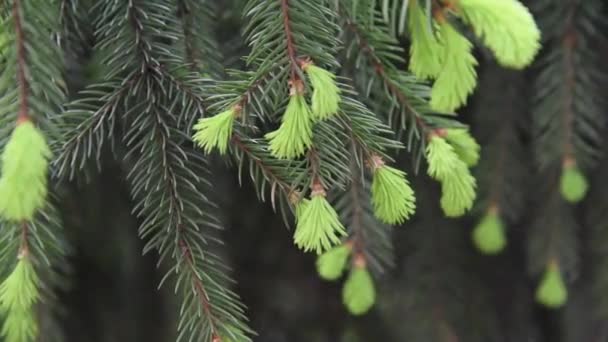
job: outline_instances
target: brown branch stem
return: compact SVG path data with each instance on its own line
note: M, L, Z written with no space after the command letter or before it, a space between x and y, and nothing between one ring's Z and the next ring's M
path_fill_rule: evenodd
M365 37L361 33L359 28L350 18L346 18L346 27L356 36L362 52L367 55L372 65L375 72L381 80L390 93L394 95L401 106L407 110L414 118L419 129L425 133L431 132L432 130L424 121L421 115L411 104L408 98L408 95L405 94L388 74L384 65L381 60L376 54ZM428 133L423 135L427 137Z
M281 11L283 19L283 25L285 33L286 39L288 57L290 61L291 75L291 81L294 82L300 79L298 72L299 65L297 57L297 53L294 42L293 35L291 28L289 12L289 0L281 0Z
M29 86L26 75L26 57L25 40L21 14L21 0L14 0L12 11L15 25L17 61L17 76L19 91L19 103L20 101L17 123L30 120L29 113L29 107L28 98Z

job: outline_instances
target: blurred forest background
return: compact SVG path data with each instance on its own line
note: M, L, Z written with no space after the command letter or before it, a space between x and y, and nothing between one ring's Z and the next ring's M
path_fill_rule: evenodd
M599 277L608 275L600 266L608 264L608 194L603 183L608 173L608 160L602 152L598 165L588 172L592 187L585 201L576 206L565 204L555 190L559 180L559 170L536 172L534 165L535 133L533 127L533 114L538 96L538 71L542 63L522 72L504 70L496 65L486 51L479 50L479 88L461 115L483 147L481 170L485 167L483 157L505 156L490 174L499 173L496 179L517 184L509 199L520 213L515 223L509 225L507 250L497 256L484 256L474 248L469 235L479 216L479 211L460 219L444 219L439 206L439 186L423 173L410 177L418 197L418 211L413 219L394 229L395 263L377 282L379 297L373 312L358 318L350 316L341 303L341 284L322 281L315 272L315 256L302 253L292 243L292 234L268 203L260 203L247 177L240 186L236 168L217 156L213 157L213 183L223 224L226 257L234 271L235 289L247 306L252 328L259 334L254 341L269 342L369 342L373 341L452 342L608 342L608 316L601 314L601 305L608 303L608 291L598 300ZM75 249L70 257L74 280L60 292L61 324L69 342L172 341L175 334L176 306L170 286L158 291L156 285L165 272L156 269L155 255L140 256L143 244L137 234L139 222L132 215L128 189L122 180L123 171L108 152L102 173L91 175L89 183L71 183L62 188L64 199L61 207L68 236ZM560 310L545 309L533 301L539 273L531 277L528 255L531 241L548 239L553 228L566 235L564 245L574 256L566 276L571 289L568 304ZM240 34L241 16L231 1L217 1L220 24L217 33L227 67L238 67L246 50ZM83 86L88 51L84 49L77 58L69 61L69 86L73 94ZM584 46L603 62L608 56L606 42L598 38ZM601 75L606 63L590 65L581 62L576 68L594 68L592 74ZM404 153L396 165L410 171L410 157ZM554 17L564 25L569 17L561 12L539 14ZM560 78L568 71L557 68L553 77ZM597 88L599 99L604 100L606 87ZM566 32L572 33L585 24L574 24ZM559 0L574 6L579 6L576 0ZM603 117L608 116L605 105L600 112ZM572 88L572 94L589 90ZM562 231L555 227L569 226Z

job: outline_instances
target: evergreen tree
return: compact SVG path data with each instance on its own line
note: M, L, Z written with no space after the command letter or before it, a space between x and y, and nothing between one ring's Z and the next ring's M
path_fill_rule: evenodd
M287 341L608 341L608 281L604 206L608 204L601 180L607 164L602 140L606 124L603 71L605 6L601 0L229 0L5 0L0 3L0 190L1 340L9 342L48 341ZM80 336L76 322L107 319L97 301L86 302L84 311L72 302L81 287L90 296L106 282L123 289L110 295L122 305L137 303L125 320L116 318ZM143 292L158 285L164 309L151 305ZM88 282L94 272L84 260L92 260L107 273L105 280ZM134 317L155 317L172 331L159 334L151 320L136 323ZM294 286L279 266L298 269L300 282ZM270 215L247 195L250 191L274 211ZM158 269L145 271L150 258ZM254 292L270 300L256 302ZM139 332L121 332L139 324ZM280 223L267 226L278 215Z

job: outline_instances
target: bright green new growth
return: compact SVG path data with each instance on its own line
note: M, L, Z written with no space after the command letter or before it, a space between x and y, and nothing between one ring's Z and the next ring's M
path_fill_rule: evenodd
M51 156L51 152L42 133L28 120L17 125L4 149L2 156L2 174L0 178L0 215L6 219L14 221L31 220L37 210L44 206L47 194L47 175L48 161Z
M38 335L38 326L36 322L35 314L32 309L25 312L18 312L12 313L8 316L5 319L0 335L4 337L3 341L8 342L30 342L35 341Z
M522 69L531 63L540 49L540 43L541 33L528 9L517 0L458 0L458 7L461 11L464 20L471 24L476 35L483 39L484 43L492 50L498 62L504 66L518 69Z
M22 258L18 262L15 268L5 281L0 286L0 309L4 317L4 322L1 333L7 342L21 342L34 341L38 333L38 329L34 314L34 305L39 298L38 283L38 279L32 265L26 258Z
M571 164L573 165L564 166L561 177L560 184L560 188L562 195L567 201L572 203L576 203L582 200L585 196L587 192L588 188L588 182L585 176L575 164Z
M339 279L344 270L352 249L351 245L345 244L333 248L322 254L317 259L316 266L319 274L323 279L332 281Z
M434 27L428 25L429 21L424 11L420 6L418 1L409 1L408 24L411 38L410 57L409 70L416 76L421 79L425 79L434 78L438 76L441 70L441 54L442 48L434 32Z
M362 315L369 311L375 302L376 296L373 280L366 267L354 266L350 273L350 274L343 287L342 294L344 304L350 313L354 315Z
M325 198L324 194L313 194L311 199L298 210L300 215L297 219L296 230L294 236L294 241L297 246L307 252L313 250L318 254L328 250L341 242L341 237L347 235L344 227L341 223L338 215L334 209Z
M461 216L467 211L471 209L476 196L476 182L470 171L464 161L459 158L454 149L446 140L437 135L432 135L426 149L427 162L429 163L428 174L432 177L442 183L442 189L441 206L447 217L456 217Z
M39 295L37 286L38 279L31 263L27 258L21 258L17 263L14 269L11 273L0 286L0 310L4 311L21 310L28 310L37 300Z
M323 120L334 114L339 110L340 96L340 90L335 81L335 74L309 63L305 67L304 69L308 75L313 91L311 102L312 102L312 111L313 117L317 120Z
M216 147L222 155L226 153L229 142L232 135L233 125L237 112L234 107L212 117L201 118L194 127L195 133L192 140L207 153L210 153Z
M470 134L468 130L464 129L458 129L446 129L445 139L451 144L459 158L463 161L470 167L477 165L480 157L480 146L476 141Z
M375 169L371 188L372 196L372 202L375 216L383 222L389 224L401 224L406 220L414 213L416 208L414 192L407 181L405 172L385 165L383 165Z
M310 201L309 199L303 198L302 197L295 205L295 217L296 221L301 217L305 207Z
M486 254L496 254L503 250L506 244L505 229L504 224L497 211L489 211L482 219L475 228L472 235L473 241L474 243L480 251Z
M278 130L266 134L265 137L270 140L270 151L273 156L280 159L293 159L304 154L308 148L312 145L312 120L313 116L309 107L302 95L292 95L290 99L282 119L282 123Z
M453 147L443 138L437 135L432 135L426 148L426 155L428 163L428 175L435 179L441 181L447 177L453 172L454 165L458 163L460 160Z
M472 93L476 86L477 82L477 76L475 68L478 64L472 53L472 44L446 21L440 24L439 36L442 47L440 58L443 63L441 70L432 88L430 104L432 109L440 112L449 113L453 112L462 105L466 104L468 96Z
M556 263L551 263L547 269L536 292L536 300L547 307L552 308L558 308L564 305L567 301L568 293L559 268Z
M472 208L474 202L476 197L476 179L471 175L469 170L464 162L460 161L455 166L452 173L442 181L442 196L440 201L442 209L447 217L459 217L463 215Z

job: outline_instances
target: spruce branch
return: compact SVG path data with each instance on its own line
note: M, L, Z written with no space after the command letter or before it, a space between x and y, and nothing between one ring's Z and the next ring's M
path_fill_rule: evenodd
M387 32L386 23L377 21L375 11L369 12L373 7L363 5L351 6L347 3L338 5L338 9L348 50L361 51L361 55L356 55L357 60L352 62L360 72L354 74L355 85L360 92L366 96L365 103L374 110L387 113L384 117L399 134L404 134L407 138L407 145L408 151L412 152L417 171L430 135L437 129L462 126L452 116L433 112L429 105L430 90L426 84L408 73L400 69L400 65L406 65L401 55L405 55L405 51L400 47L398 41ZM382 84L380 88L374 84Z
M134 211L142 220L139 233L146 241L144 252L155 250L159 253L161 262L172 258L173 265L162 283L175 273L177 290L183 302L179 324L180 340L198 338L207 341L222 339L249 341L250 330L245 323L244 309L237 296L227 289L231 282L219 257L214 254L219 242L216 231L221 226L211 212L215 206L206 196L209 183L206 179L205 161L188 147L191 143L182 130L184 122L189 123L193 118L204 114L203 83L199 76L184 68L184 53L176 43L183 34L178 28L175 8L142 1L119 3L110 0L99 4L102 14L98 22L98 48L117 50L123 47L125 51L118 61L115 55L104 55L101 60L107 70L102 81L82 92L83 99L73 102L74 111L65 113L66 118L74 118L66 126L68 138L61 160L64 169L74 171L74 163L82 164L92 156L92 147L98 148L95 158L99 160L101 144L117 132L122 132L127 151L123 159L131 167L127 177L135 203Z
M176 263L169 273L175 272L178 278L176 282L181 290L185 305L189 310L182 312L180 326L181 336L203 336L204 340L210 341L216 338L233 338L247 340L248 328L240 322L245 321L242 307L237 298L223 287L228 279L223 273L220 260L214 260L212 246L218 243L213 231L219 228L219 222L208 211L215 206L204 195L207 182L203 177L207 172L204 168L205 162L191 151L181 146L184 140L166 111L165 107L150 97L144 101L153 101L143 114L150 117L142 122L147 128L143 134L137 125L131 127L125 138L130 149L127 159L134 158L134 165L128 178L132 184L133 195L137 200L136 212L145 218L140 229L141 236L147 240L145 251L158 250L162 261L169 257ZM152 196L145 191L149 186L159 190L158 195ZM195 204L195 197L203 204ZM198 302L194 307L191 302Z
M0 76L0 101L3 105L0 111L2 126L0 130L0 145L2 149L2 174L0 180L0 224L4 233L0 241L0 259L8 277L2 283L0 293L0 304L4 320L2 335L8 340L31 341L37 337L37 320L34 314L34 305L42 298L53 296L52 289L56 276L52 267L65 264L63 257L67 246L60 239L59 219L49 195L48 180L49 139L55 138L54 128L49 119L59 111L64 100L62 74L63 68L58 47L52 37L59 33L58 2L13 0L2 4L6 11L2 23L2 72Z
M349 236L348 240L352 247L354 255L363 255L370 270L377 276L384 273L386 269L394 267L394 259L391 227L381 223L375 218L371 207L370 188L370 182L367 175L361 165L353 158L350 164L350 173L352 180L347 190L337 195L336 206L349 231ZM353 138L351 147L353 150L357 148Z
M66 111L57 118L59 128L64 140L56 143L55 153L57 157L54 161L57 177L71 179L86 166L87 161L92 158L99 164L104 144L110 139L110 146L114 145L113 135L119 116L120 111L124 110L123 101L141 76L137 74L133 74L128 78L122 81L110 81L91 85L80 93L82 99L76 100L69 104Z
M396 83L395 80L388 75L386 68L382 61L371 46L359 27L350 18L346 18L346 27L354 34L363 52L367 55L375 73L381 80L392 96L396 98L400 106L404 108L409 115L414 119L416 126L417 126L421 136L425 136L429 131L429 129L423 118L422 114L411 104L409 98Z
M575 1L568 1L560 4L542 1L536 5L541 26L548 33L545 37L545 52L538 64L540 74L535 85L536 95L533 125L537 142L536 160L542 169L552 166L562 166L570 160L584 170L588 170L594 166L600 154L601 138L605 123L601 113L602 99L595 92L605 84L606 78L600 67L600 57L597 50L591 47L605 39L601 29L594 29L597 25L601 25L601 4L597 1L588 1L583 3ZM559 15L565 19L561 21L553 20L553 15ZM549 103L555 98L560 100L554 103Z
M501 229L517 223L523 216L530 202L528 191L532 166L527 157L531 151L523 141L530 133L523 124L525 117L527 104L524 94L526 87L524 73L505 70L498 65L489 61L480 80L480 88L473 106L474 113L472 121L473 132L483 147L479 164L474 173L479 180L479 199L476 205L478 220L474 231L493 230L486 227L493 228L496 235L489 234L485 237L500 237Z

